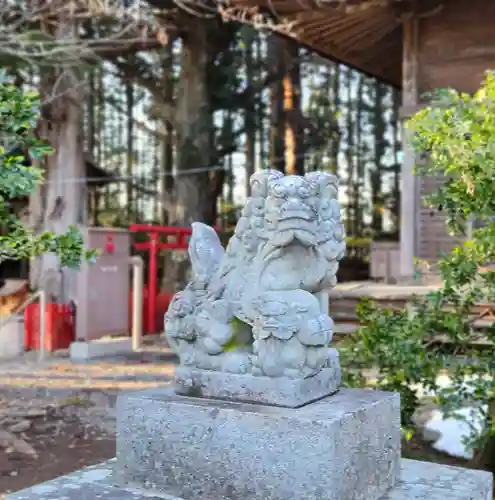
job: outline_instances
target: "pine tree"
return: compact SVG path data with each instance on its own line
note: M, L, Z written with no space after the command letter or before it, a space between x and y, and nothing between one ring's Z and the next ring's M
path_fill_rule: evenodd
M372 216L371 227L375 236L380 235L383 231L383 215L384 207L383 178L384 168L383 161L387 146L386 133L385 110L385 88L379 81L375 80L373 86L372 122L373 138L373 151L374 153L373 166L370 173L371 195Z
M304 153L305 145L304 130L302 122L301 105L301 70L299 60L300 51L295 42L288 40L283 43L283 52L284 76L282 81L284 97L285 135L286 157L286 173L293 175L304 175Z
M391 119L392 133L392 152L393 156L392 173L393 177L392 200L392 215L393 231L398 234L400 225L400 186L401 164L399 156L401 150L400 131L400 120L399 113L401 102L401 98L400 91L395 88L391 88L392 98L392 115Z
M285 162L285 134L284 99L284 87L281 79L276 79L270 86L270 167L280 171L285 172L286 167ZM283 46L284 42L276 35L271 35L268 40L268 58L269 66L274 69L277 73L284 74L284 59Z
M346 188L347 201L345 207L345 224L346 234L355 236L355 215L353 211L355 205L354 194L355 196L354 184L356 172L355 165L355 137L354 133L355 129L354 108L353 92L352 91L354 83L354 73L352 69L347 68L345 81L347 98L346 100L345 119L346 123L345 146L345 153L347 173Z

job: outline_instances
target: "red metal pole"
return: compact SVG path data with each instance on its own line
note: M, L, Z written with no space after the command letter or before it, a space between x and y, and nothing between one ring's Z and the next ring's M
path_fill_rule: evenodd
M129 229L131 233L142 232L151 233L155 232L160 234L175 235L182 232L186 234L192 234L192 228L173 226L159 226L140 224L132 224Z
M149 333L152 334L156 333L156 310L157 288L157 261L158 251L157 247L158 241L158 235L155 231L150 234L149 266L148 295L148 323Z
M158 226L138 224L132 224L129 231L133 233L142 232L148 233L149 238L147 242L134 243L135 250L149 251L148 308L147 306L148 329L148 333L156 333L157 287L157 259L160 250L186 250L188 247L187 237L192 234L192 229L187 227L165 226ZM174 241L159 242L159 234L176 237ZM220 227L216 225L214 230L219 231Z

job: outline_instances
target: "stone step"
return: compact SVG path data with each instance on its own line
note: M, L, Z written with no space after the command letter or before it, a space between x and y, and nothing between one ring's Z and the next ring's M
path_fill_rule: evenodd
M116 478L122 486L133 485L158 491L172 491L180 497L198 500L290 500L294 498L308 500L378 500L398 482L400 469L400 404L398 394L360 389L342 389L337 393L297 408L289 408L265 404L238 403L235 392L222 399L179 396L170 387L119 395L117 406L117 455ZM238 375L253 394L248 399L243 392L240 400L257 400L257 388L265 378L282 391L290 382L283 378L255 377L248 375Z
M493 479L491 474L486 472L402 459L401 464L401 479L399 483L394 489L383 496L380 500L492 500ZM6 496L4 500L167 500L194 500L194 498L185 499L165 493L147 491L131 488L122 488L116 485L113 475L113 469L115 465L115 459L103 463ZM300 497L293 500L306 500Z

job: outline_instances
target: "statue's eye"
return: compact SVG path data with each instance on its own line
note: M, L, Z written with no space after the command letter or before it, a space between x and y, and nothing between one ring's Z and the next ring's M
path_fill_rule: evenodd
M310 195L310 191L307 187L303 186L302 186L298 189L298 193L301 198L308 198Z
M275 183L270 186L270 190L273 195L274 196L280 198L284 197L286 195L286 191L284 187L282 185Z
M260 182L257 180L251 180L251 189L253 192L257 192L257 191L261 190L262 186L261 182Z

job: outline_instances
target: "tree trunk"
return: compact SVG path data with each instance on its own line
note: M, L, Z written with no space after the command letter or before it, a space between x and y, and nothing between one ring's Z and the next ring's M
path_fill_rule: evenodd
M396 89L392 89L392 118L393 140L393 189L392 198L393 196L392 207L394 232L399 232L400 224L400 180L401 170L400 153L401 149L400 130L400 124L399 111L401 104L401 98L400 91Z
M226 201L229 206L229 212L233 209L234 201L235 177L233 159L233 155L229 154L226 159L227 181L227 186ZM225 122L225 132L227 145L233 143L233 120L232 113L229 109L226 113Z
M285 134L284 99L284 93L283 82L278 79L270 85L270 168L285 172ZM270 35L268 42L268 54L269 66L271 70L282 73L284 60L283 51L283 41L275 35Z
M340 141L341 137L339 123L338 114L340 111L341 102L340 95L340 83L341 67L339 63L334 63L333 68L331 93L332 97L331 100L332 120L334 124L330 142L330 150L331 166L334 172L338 173L338 158L340 150Z
M172 175L174 158L173 151L173 142L174 130L170 121L165 121L163 126L166 138L162 141L162 201L173 199L174 184ZM169 40L166 46L163 63L163 77L165 81L164 94L164 100L172 109L174 102L173 98L174 90L174 64L173 47L174 41ZM168 209L168 203L162 202L162 212L161 216L163 224L168 224L173 217L170 217Z
M94 161L95 156L96 138L95 96L96 92L95 70L91 68L89 72L88 85L87 114L87 126L85 131L87 144L87 148L86 151L91 161ZM99 187L94 186L91 192L88 192L88 221L94 226L98 226L98 208L97 203L98 201Z
M374 236L383 233L383 219L384 199L382 191L383 159L386 147L386 127L384 117L384 102L385 90L381 82L375 81L374 86L373 126L374 138L374 167L371 172L372 219L371 223Z
M346 83L347 98L346 107L346 148L345 153L347 168L347 184L346 188L347 198L345 224L346 234L350 236L355 236L355 214L353 214L354 202L354 194L353 185L355 172L354 165L354 159L355 151L354 138L353 101L352 97L353 79L354 73L352 69L347 68Z
M134 84L128 80L125 85L126 95L126 145L126 178L127 176L126 189L127 217L128 221L133 220L132 208L134 195L133 190L133 183L132 179L134 160Z
M81 132L82 112L84 99L80 83L80 76L75 68L65 70L63 74L48 70L41 80L40 96L43 103L40 127L40 136L50 144L56 151L46 159L45 184L33 194L30 200L30 217L32 226L36 232L49 231L59 234L66 232L71 225L76 226L86 222L85 211L86 184L79 181L85 177L85 168ZM76 272L69 270L61 270L58 258L52 255L45 255L32 264L31 271L31 286L35 289L45 289L50 299L66 302L77 299L76 290ZM77 37L76 25L60 21L55 34L59 40Z
M304 175L304 131L301 125L301 82L300 65L296 61L299 56L299 48L291 39L284 42L284 64L286 71L283 80L285 128L286 162L286 172L291 175Z
M175 223L187 226L196 221L212 223L212 210L209 173L208 166L211 155L209 137L211 122L208 98L207 80L208 60L207 33L207 22L203 19L196 18L191 16L188 30L182 41L179 81L177 91L176 114L177 172L176 185L176 192Z
M256 152L255 148L256 140L256 127L255 104L254 95L250 95L250 104L244 110L245 131L246 135L245 144L245 155L246 159L245 174L245 187L246 197L250 195L250 179L255 170L255 164ZM245 55L246 77L246 82L247 88L253 88L254 82L253 51L254 40L256 35L254 28L246 27L244 38L246 45Z
M364 186L364 177L366 158L366 147L362 140L364 98L363 94L364 88L364 75L358 74L357 94L356 105L356 120L354 125L355 145L353 159L354 163L355 177L352 188L353 190L353 206L354 236L361 236L364 222L362 197L361 192Z
M263 167L267 166L269 162L267 150L270 143L270 139L266 133L265 119L267 112L267 106L264 98L261 96L257 100L256 117L258 132L257 136L258 138L259 149L258 154L259 164ZM262 49L262 39L260 34L258 33L256 37L256 71L258 79L263 78L263 73L261 66L264 57Z

